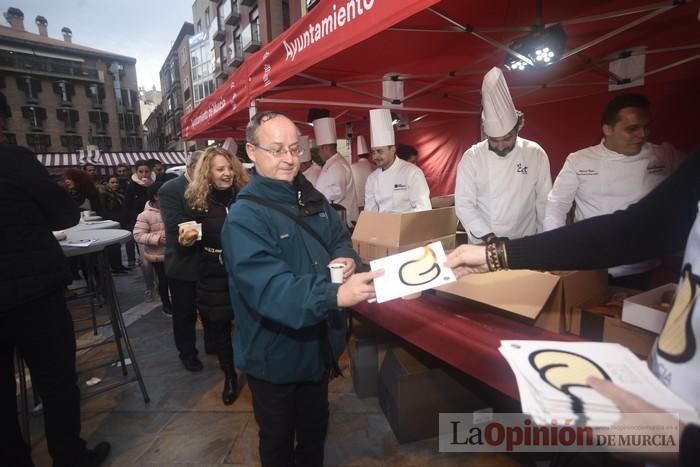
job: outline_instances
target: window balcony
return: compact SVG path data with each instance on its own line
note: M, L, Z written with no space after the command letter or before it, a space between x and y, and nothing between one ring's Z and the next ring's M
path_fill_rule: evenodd
M222 6L223 11L224 15L224 19L225 23L231 26L235 26L239 24L241 19L239 6L236 0L225 0Z
M243 52L251 53L256 51L261 48L261 44L259 34L259 28L257 23L250 23L241 33L241 38L242 48Z
M226 63L229 68L234 68L239 66L243 63L244 59L243 53L240 48L240 44L235 44L235 46L230 45L226 47L226 55L225 59Z

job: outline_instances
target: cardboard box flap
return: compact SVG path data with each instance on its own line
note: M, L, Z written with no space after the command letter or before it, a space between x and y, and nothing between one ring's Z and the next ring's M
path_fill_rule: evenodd
M382 213L367 211L361 212L352 236L353 242L362 241L377 245L397 248L398 246L423 242L436 238L455 234L457 223L454 207L448 207L435 210L406 213Z
M533 320L539 315L560 280L557 276L541 272L526 270L510 270L484 274L473 274L465 276L458 281L438 288L438 290L502 309Z

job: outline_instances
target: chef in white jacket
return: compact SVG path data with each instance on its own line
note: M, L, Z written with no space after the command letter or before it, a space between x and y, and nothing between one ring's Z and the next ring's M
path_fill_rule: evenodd
M482 122L486 139L474 145L465 152L458 167L456 182L455 203L457 215L468 234L470 243L483 243L494 236L501 237L517 238L541 232L547 196L552 185L548 157L540 145L518 136L523 123L522 113L516 111L505 80L500 69L494 67L485 75L482 85Z
M639 94L623 94L614 98L606 105L602 119L603 138L599 144L576 151L568 156L549 193L544 222L544 230L551 230L565 225L567 215L575 200L574 222L624 209L643 198L672 173L682 160L684 156L669 144L657 145L648 142L650 114L648 98ZM650 274L644 274L659 264L658 259L609 268L613 284L634 288L645 289L649 287Z
M325 162L315 185L316 189L324 195L330 202L338 204L344 207L346 211L346 221L351 228L352 222L357 220L359 213L357 203L355 186L350 165L337 151L337 142L335 118L322 118L313 121L316 144L320 155Z
M374 171L375 167L369 160L370 154L364 137L360 135L356 140L356 146L357 162L353 163L351 166L356 192L357 203L360 210L364 209L365 199L365 188L367 179L372 172Z
M411 212L427 210L431 209L429 188L423 173L418 167L397 157L396 152L395 139L391 113L389 109L372 109L370 113L370 133L372 158L378 168L368 177L365 189L365 198L364 209L368 211L391 212Z
M312 160L310 150L309 137L304 135L299 135L299 146L303 149L303 153L299 156L300 160L300 170L308 181L315 185L322 169L316 162Z

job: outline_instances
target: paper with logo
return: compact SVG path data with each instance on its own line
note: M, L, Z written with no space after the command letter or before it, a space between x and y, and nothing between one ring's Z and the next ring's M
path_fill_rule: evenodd
M653 375L645 363L624 346L612 343L502 340L499 350L508 362L516 377L523 412L531 415L536 422L543 424L555 417L569 417L589 426L608 426L620 418L620 413L612 402L589 387L585 382L587 377L592 376L612 382L666 411L678 414L682 420L697 420L697 415L693 408L674 394Z
M383 269L384 273L381 277L374 279L377 303L380 303L456 281L454 274L451 269L447 268L443 265L446 258L441 242L435 242L426 246L417 248L390 256L370 261L372 271Z

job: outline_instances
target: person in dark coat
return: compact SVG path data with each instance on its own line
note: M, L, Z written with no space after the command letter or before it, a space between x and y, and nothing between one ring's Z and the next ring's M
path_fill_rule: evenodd
M184 193L193 176L197 161L198 161L202 151L196 151L188 156L186 172L178 177L165 183L159 191L159 202L161 215L166 231L165 270L170 288L172 303L172 316L174 340L181 360L186 370L194 372L203 370L203 365L198 356L195 330L197 309L196 300L196 288L199 271L199 255L196 250L178 245L179 224L192 219L191 210L185 200Z
M124 226L124 207L125 195L120 185L118 176L112 174L104 186L102 192L103 218L119 222L120 226ZM129 270L122 264L121 253L121 245L111 245L107 247L109 256L110 264L113 273L124 273Z
M0 429L3 438L0 444L0 464L10 466L33 466L30 447L23 439L18 422L14 359L15 350L26 363L44 405L44 422L47 445L55 467L98 466L108 456L110 445L104 441L92 449L87 449L86 443L80 436L80 397L75 364L76 346L72 320L64 299L64 287L70 280L70 271L60 246L51 231L68 228L79 222L79 211L69 193L53 181L46 170L29 150L5 143L5 136L0 132L0 209L3 214L0 221L0 336ZM7 106L4 96L0 92L0 128L4 127Z
M185 197L194 214L194 220L202 224L202 238L199 243L192 236L181 235L179 241L182 246L196 248L200 253L200 271L197 284L197 305L204 325L205 337L219 360L219 364L225 376L224 389L221 397L225 405L230 405L235 401L237 394L237 377L234 366L231 323L234 317L229 294L228 275L222 260L221 230L231 205L240 189L247 183L248 174L238 159L226 150L218 147L210 147L204 152L197 165L192 180L185 193Z
M92 211L101 216L103 212L100 194L91 177L84 171L76 169L65 169L63 176L63 182L64 186L71 196L81 211Z

